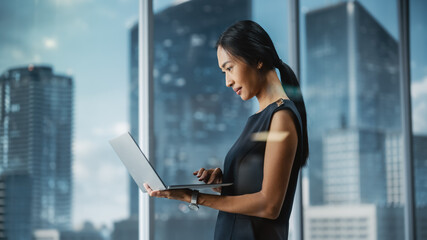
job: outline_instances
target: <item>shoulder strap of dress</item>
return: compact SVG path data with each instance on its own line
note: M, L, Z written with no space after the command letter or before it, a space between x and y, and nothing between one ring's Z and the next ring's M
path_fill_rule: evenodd
M296 118L297 122L294 123L297 124L297 128L299 128L299 135L302 136L302 122L301 117L298 110L297 109L296 105L290 100L279 99L276 103L277 104L275 108L273 108L273 110L270 116L270 121L271 123L271 118L274 113L278 111L284 109L290 109Z

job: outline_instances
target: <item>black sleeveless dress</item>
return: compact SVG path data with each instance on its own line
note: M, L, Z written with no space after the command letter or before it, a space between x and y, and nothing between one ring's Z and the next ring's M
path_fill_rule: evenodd
M223 174L223 182L233 182L233 186L223 187L221 195L239 195L253 193L260 191L262 186L264 159L266 141L254 141L252 137L254 133L265 132L269 130L272 117L275 112L282 110L290 110L293 114L294 121L298 135L298 146L291 173L286 194L279 217L275 220L219 211L216 224L214 240L226 240L231 239L235 240L276 239L284 240L288 238L289 219L292 207L300 166L302 159L302 128L301 119L296 107L292 101L283 99L279 99L278 101L271 104L260 112L249 117L245 127L241 135L229 151L224 161Z

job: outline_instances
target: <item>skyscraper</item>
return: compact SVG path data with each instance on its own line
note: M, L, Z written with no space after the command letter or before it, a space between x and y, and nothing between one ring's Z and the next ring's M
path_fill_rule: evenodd
M416 211L415 213L417 229L417 239L427 239L427 148L426 150L427 142L427 135L413 135L413 142L414 174L415 184L415 203Z
M310 147L309 176L310 206L304 212L308 226L305 230L308 239L329 239L333 238L348 239L401 239L403 235L402 169L401 114L398 49L398 43L358 1L346 1L307 12L306 17L307 55L307 78L305 82L304 96L306 100ZM362 228L368 232L354 231L353 227L371 221L372 229Z
M306 100L308 119L309 138L311 149L309 169L310 189L310 205L320 205L324 203L324 180L322 152L322 139L326 132L332 129L349 128L387 132L388 131L400 131L400 107L398 48L397 42L358 1L350 1L339 3L307 12L306 16L307 60L307 76L305 80L304 96Z
M154 15L154 67L153 71L154 83L154 150L151 158L154 162L159 175L168 183L185 183L198 182L191 172L200 168L222 167L222 162L225 155L243 129L246 120L252 110L251 102L242 103L238 96L225 87L225 80L218 67L215 44L221 33L229 26L239 20L251 18L251 1L245 0L224 1L206 0L195 0L172 6ZM202 207L197 213L189 212L186 203L156 199L155 204L154 216L156 229L169 229L169 231L155 231L155 239L165 239L176 238L177 233L182 239L198 239L202 234L205 239L212 239L216 215L216 211Z
M349 204L369 204L385 205L387 200L386 195L386 176L384 151L385 138L383 132L347 128L332 130L325 134L323 140L323 145L324 177L324 203L336 205Z
M28 67L16 68L6 71L0 78L0 178L4 185L4 234L9 239L30 239L34 230L52 228L62 230L68 229L71 225L72 177L72 127L73 105L73 82L71 77L54 74L51 67L29 65Z
M384 148L385 156L386 177L387 189L387 203L394 205L403 205L405 201L404 188L404 168L404 151L403 137L400 132L389 132L385 134L385 150Z
M404 233L403 214L402 207L383 207L373 204L363 204L351 205L341 206L314 206L309 208L304 217L304 230L305 234L304 239L317 240L346 239L354 239L365 240L382 239L386 240L395 239L399 240L404 239ZM390 221L391 218L395 221Z

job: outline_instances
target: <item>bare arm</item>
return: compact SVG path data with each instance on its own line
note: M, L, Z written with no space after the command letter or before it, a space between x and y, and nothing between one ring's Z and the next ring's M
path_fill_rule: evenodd
M288 111L278 111L273 115L270 128L270 133L267 139L264 162L264 171L262 187L260 191L255 193L236 196L222 196L206 194L199 194L198 204L213 208L222 211L272 219L276 219L279 215L286 193L298 142L298 138L295 125L292 118L292 113ZM165 197L190 202L191 191L183 190L167 190L165 191L149 191L150 196ZM288 132L287 137L282 140L278 141L272 137L272 133L279 133Z

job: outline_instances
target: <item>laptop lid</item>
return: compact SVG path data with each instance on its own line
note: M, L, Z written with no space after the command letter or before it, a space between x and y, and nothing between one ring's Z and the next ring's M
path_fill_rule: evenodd
M121 160L140 189L144 192L147 192L142 184L147 183L154 190L165 190L166 186L165 185L158 175L131 135L129 133L125 133L109 141L114 150Z

